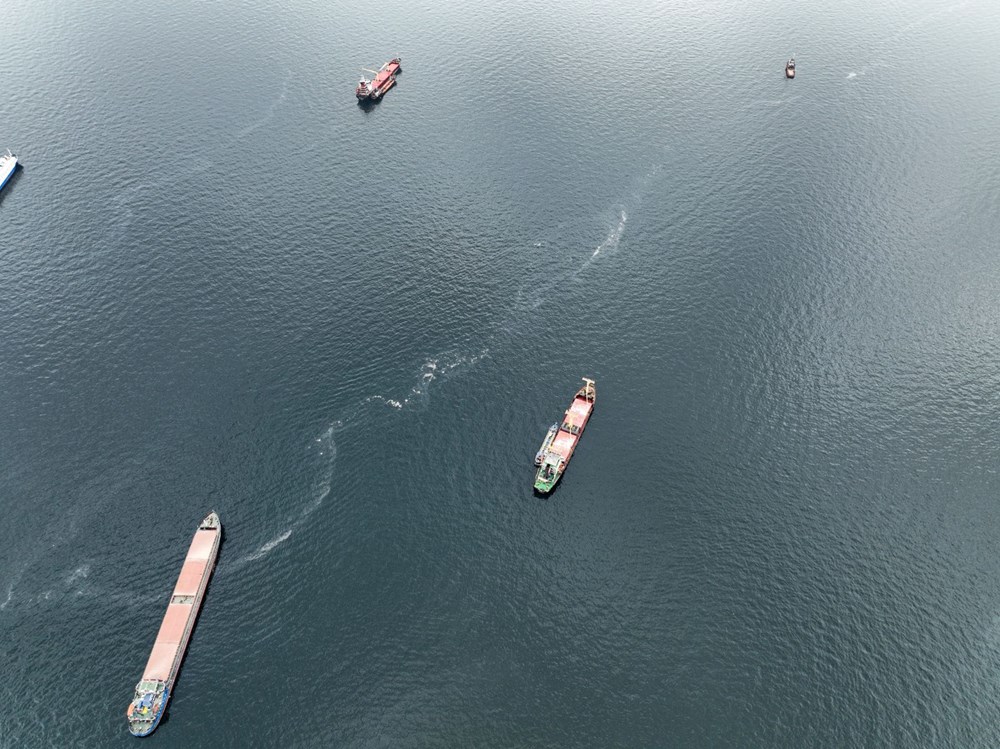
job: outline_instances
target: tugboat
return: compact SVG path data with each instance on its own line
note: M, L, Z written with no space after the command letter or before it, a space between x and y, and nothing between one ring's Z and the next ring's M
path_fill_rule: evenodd
M397 57L386 63L377 71L364 68L362 70L375 76L370 80L362 77L355 90L356 96L360 103L379 100L396 82L396 75L401 72L401 58Z
M535 475L534 490L538 493L544 495L552 491L564 472L593 410L596 399L595 381L582 377L585 385L578 390L569 408L565 413L561 425L553 425L548 434L536 459L536 463L539 467Z
M786 78L791 79L795 79L795 63L794 56L787 61L785 71Z

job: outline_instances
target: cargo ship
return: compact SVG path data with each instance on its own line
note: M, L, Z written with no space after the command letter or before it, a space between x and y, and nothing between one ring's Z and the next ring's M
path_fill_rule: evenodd
M786 64L785 73L787 78L791 79L795 79L795 62L794 57L791 57Z
M371 80L362 77L356 88L355 94L360 102L378 101L396 82L396 77L401 71L401 58L396 57L383 65L378 71L363 69L374 76Z
M170 697L215 564L221 540L222 528L218 515L212 511L200 524L193 538L141 679L136 687L134 697L127 710L127 718L130 732L136 736L147 736L155 730L163 715Z
M17 167L17 158L8 148L5 153L0 156L0 191L4 187L13 174Z
M555 431L551 428L536 458L537 467L533 489L540 494L549 494L560 479L568 464L594 408L596 397L595 381L582 377L585 384L578 391L566 412L560 425L554 425Z

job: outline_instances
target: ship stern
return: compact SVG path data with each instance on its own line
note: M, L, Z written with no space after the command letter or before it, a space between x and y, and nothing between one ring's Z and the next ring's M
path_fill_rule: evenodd
M546 472L546 465L543 465L536 473L533 488L535 492L541 495L546 495L552 491L561 476L561 471L555 470Z
M140 682L133 700L129 706L126 715L130 732L133 736L142 737L150 735L157 727L164 713L169 697L169 688L162 682L155 683L151 691L149 682Z

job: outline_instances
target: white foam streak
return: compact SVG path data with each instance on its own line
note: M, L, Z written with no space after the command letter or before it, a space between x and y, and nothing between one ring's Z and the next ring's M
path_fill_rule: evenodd
M472 366L489 355L489 348L485 348L475 354L466 356L455 356L448 354L443 354L433 358L428 358L421 367L416 383L410 389L406 397L401 398L394 398L379 394L369 396L364 399L363 404L379 403L395 410L401 410L415 403L426 405L429 399L430 385L439 378L446 378L458 369ZM354 418L337 422L340 428L352 422ZM352 412L352 417L359 415L359 408Z
M90 565L86 564L83 564L71 573L66 580L67 586L82 578L84 579L89 576L90 569Z
M947 15L963 9L970 3L966 0L965 1L936 9L915 20L901 28L885 40L885 44L891 44L896 42L941 16ZM847 74L846 79L850 80L863 75L870 69L879 67L878 64L871 66L867 66L856 72L852 71Z
M246 563L252 562L262 558L285 541L292 536L294 528L290 528L262 545L256 551L244 558L243 562Z
M333 436L337 428L341 426L341 422L335 422L316 438L310 447L316 450L320 466L318 479L313 485L313 499L303 507L299 514L290 525L252 552L234 562L232 567L237 569L245 565L263 558L290 538L296 530L302 526L310 516L322 506L331 492L334 465L337 457L337 446Z
M284 82L279 97L273 100L262 117L258 120L244 127L236 133L236 138L243 138L262 127L270 121L279 106L284 102L286 97L288 84L291 78L291 73L289 73Z
M322 505L331 492L334 466L337 452L334 434L367 419L367 405L378 404L399 412L415 404L426 407L429 402L432 384L439 379L445 379L457 373L468 369L490 355L490 347L485 347L476 353L468 355L443 354L427 358L421 366L415 382L404 397L391 397L380 393L367 396L340 418L332 422L320 436L315 438L311 445L321 459L319 477L314 486L314 498L306 505L292 523L252 552L233 564L234 569L263 559L291 538L296 530ZM624 207L620 207L616 222L585 262L574 271L562 275L558 283L581 274L599 255L611 253L619 247L628 219L628 214Z
M624 207L620 211L619 220L617 226L613 228L604 241L596 247L591 257L592 259L597 257L603 251L612 251L618 247L628 217Z

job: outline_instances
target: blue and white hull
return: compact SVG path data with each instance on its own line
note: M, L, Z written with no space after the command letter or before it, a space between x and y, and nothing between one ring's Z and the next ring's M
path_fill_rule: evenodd
M164 688L161 699L155 704L152 716L148 719L142 720L129 721L129 729L133 736L144 737L152 733L157 727L165 712L170 696L170 686Z
M17 167L17 157L7 150L5 154L0 154L0 191L5 185L14 173Z

